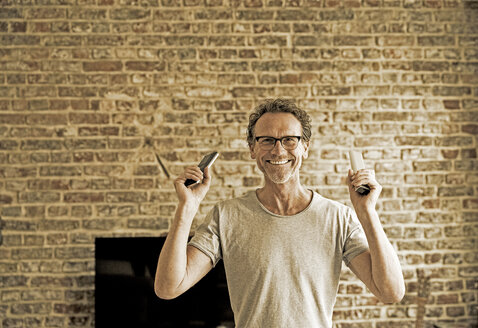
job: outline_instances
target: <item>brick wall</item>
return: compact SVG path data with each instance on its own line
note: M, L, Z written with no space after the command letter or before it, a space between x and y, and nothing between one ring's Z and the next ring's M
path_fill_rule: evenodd
M214 168L214 184L197 220L218 200L238 195L261 184L261 176L248 154L243 138L248 113L261 99L282 96L294 99L314 117L312 153L303 170L303 183L326 196L349 203L344 178L348 165L346 153L352 147L363 151L367 166L374 168L384 189L378 208L387 233L399 251L407 283L407 295L401 304L388 306L378 303L350 273L345 270L334 315L337 328L414 327L417 268L423 268L433 283L425 320L446 327L477 327L478 256L477 145L478 122L478 3L474 0L152 0L137 1L121 0L0 0L0 201L4 241L0 249L0 327L94 327L94 237L99 236L157 236L167 232L175 207L175 195L171 183L159 167L154 155L156 150L173 177L181 171L184 164L195 164L205 152L215 149L222 153Z

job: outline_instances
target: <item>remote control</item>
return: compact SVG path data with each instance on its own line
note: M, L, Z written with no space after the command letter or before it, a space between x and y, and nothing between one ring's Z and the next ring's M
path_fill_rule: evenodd
M219 155L219 153L217 152L213 152L209 154L205 155L199 164L198 165L198 166L204 174L204 170L206 167L210 167L217 158ZM191 179L187 179L184 184L187 186L188 186L195 184L200 182Z
M366 168L365 167L362 156L361 152L355 151L349 151L350 162L351 164L352 169L355 174L358 170ZM355 191L362 195L367 195L370 191L370 187L367 185L361 185L355 189Z

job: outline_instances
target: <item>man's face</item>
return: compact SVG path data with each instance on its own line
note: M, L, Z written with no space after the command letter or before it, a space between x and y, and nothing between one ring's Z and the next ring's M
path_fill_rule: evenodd
M277 184L283 184L287 182L292 178L299 178L299 170L302 163L302 159L308 158L308 151L309 143L304 144L301 140L296 149L286 150L278 140L271 150L265 150L257 141L250 147L251 157L256 160L258 167L264 174L265 178ZM255 138L265 136L279 138L286 136L302 136L302 128L298 119L292 113L267 113L260 117L256 124L254 131Z

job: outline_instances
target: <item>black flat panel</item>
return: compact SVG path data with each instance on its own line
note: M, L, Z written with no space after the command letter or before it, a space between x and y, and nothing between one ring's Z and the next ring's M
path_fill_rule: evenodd
M224 269L222 261L198 283L185 293L174 300L161 300L154 293L154 278L159 253L165 238L159 237L151 238L140 238L97 238L95 242L96 246L95 312L95 328L126 327L142 328L151 327L159 328L168 327L180 328L185 327L233 327L233 315L231 310Z

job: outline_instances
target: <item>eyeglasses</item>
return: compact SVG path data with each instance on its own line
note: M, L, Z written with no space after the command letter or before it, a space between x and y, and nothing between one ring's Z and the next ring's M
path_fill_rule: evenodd
M280 138L276 138L268 136L260 136L255 138L256 141L263 150L272 150L275 146L276 142L279 141L284 149L288 150L292 150L296 149L298 145L301 138L300 136L285 136Z

